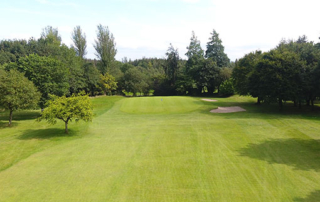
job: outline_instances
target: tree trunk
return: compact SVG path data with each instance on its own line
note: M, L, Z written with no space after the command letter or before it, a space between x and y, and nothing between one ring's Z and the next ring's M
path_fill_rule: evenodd
M294 107L297 107L297 102L295 98L294 103Z
M208 95L212 95L214 91L214 87L207 87L208 93Z
M315 99L311 98L311 102L312 110L314 109L314 100Z
M68 121L66 121L65 124L65 133L68 134Z
M12 120L12 118L13 110L10 110L9 119L9 126L11 126Z
M310 100L308 98L306 101L306 105L309 106L310 106Z
M260 105L261 103L261 98L259 96L257 99L257 104Z

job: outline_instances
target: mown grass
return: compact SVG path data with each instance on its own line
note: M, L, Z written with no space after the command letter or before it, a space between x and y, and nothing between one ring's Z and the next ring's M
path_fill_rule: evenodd
M320 114L305 108L301 111L288 104L280 113L276 105L267 105L257 106L252 98L235 96L228 98L217 98L218 102L204 102L201 98L181 97L151 97L139 98L101 97L93 99L96 117L92 123L71 124L71 135L63 135L63 125L49 126L44 123L36 123L33 119L39 112L22 112L15 115L21 117L12 128L0 127L0 183L0 201L315 201L319 198L320 184L320 135L319 128ZM211 114L210 110L219 106L241 106L248 111L228 114ZM1 113L1 123L5 122Z

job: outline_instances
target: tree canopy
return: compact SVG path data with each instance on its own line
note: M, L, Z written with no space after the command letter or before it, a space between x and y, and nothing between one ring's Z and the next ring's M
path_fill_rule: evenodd
M113 34L110 32L108 27L102 26L101 24L97 26L97 39L95 40L94 47L96 51L96 56L101 60L101 64L99 68L101 73L104 74L110 69L111 63L115 60L115 56L117 52L115 40Z
M84 57L87 53L87 49L86 51L87 45L86 37L85 33L83 33L81 28L80 26L76 26L73 31L72 33L72 37L71 38L73 42L72 48L74 49L77 55L83 59L84 59Z
M13 111L32 108L36 107L40 98L40 94L34 84L25 77L23 73L21 73L16 70L5 71L0 69L0 105L7 110L9 110L9 126L11 126L12 121L12 117Z
M53 58L49 57L42 57L33 54L28 56L21 58L15 63L11 63L6 67L9 69L16 69L24 73L27 78L32 81L39 90L41 92L40 107L43 108L46 102L49 98L49 94L57 95L58 96L62 96L67 94L69 89L68 74L68 70L62 62Z
M44 110L41 115L42 116L38 118L38 122L44 119L50 124L56 124L57 119L62 120L65 124L65 133L68 133L68 123L74 120L76 121L82 120L87 121L91 121L93 117L92 106L90 99L87 95L81 95L77 96L74 94L70 97L62 96L60 97L52 95L51 98L47 103L47 107Z
M228 66L228 65L230 62L230 60L227 55L224 51L224 46L222 45L222 41L219 37L219 35L214 29L213 32L210 34L213 35L209 38L209 42L207 44L207 49L205 53L205 57L208 58L210 58L217 63L218 67L223 67Z

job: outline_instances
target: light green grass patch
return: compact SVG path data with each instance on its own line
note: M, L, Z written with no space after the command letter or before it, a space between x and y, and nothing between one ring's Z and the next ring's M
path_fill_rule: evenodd
M199 109L202 105L203 104L199 99L188 97L180 97L176 96L178 97L150 97L132 98L124 99L120 109L124 112L128 113L141 114L162 114L183 113L190 112Z

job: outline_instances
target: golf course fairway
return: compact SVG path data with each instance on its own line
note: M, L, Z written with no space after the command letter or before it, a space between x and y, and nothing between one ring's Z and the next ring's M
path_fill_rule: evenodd
M15 112L12 128L6 126L8 113L0 111L0 201L33 201L173 201L258 201L320 201L320 113L306 110L302 112L288 105L280 113L276 105L254 105L255 98L234 96L229 98L216 98L218 102L208 102L192 97L139 97L135 98L115 97L104 97L92 98L95 116L92 122L71 123L69 126L70 134L64 134L64 126L62 122L52 126L44 122L36 122L35 118L39 116L40 111L29 111ZM242 112L219 114L210 113L211 109L238 105L248 111Z

